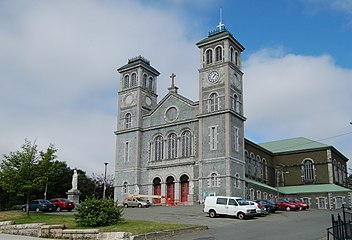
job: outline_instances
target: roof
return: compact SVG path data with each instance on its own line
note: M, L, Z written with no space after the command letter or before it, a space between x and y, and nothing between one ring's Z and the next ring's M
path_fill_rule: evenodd
M351 189L345 188L335 184L315 184L311 185L306 185L292 186L278 187L279 192L280 192L284 194L293 194L312 193L317 193L324 192L322 193L337 192L348 192L352 191Z
M277 191L277 189L273 187L263 183L259 182L256 181L248 178L245 178L245 181L252 184L268 189L273 191Z
M217 41L218 40L222 38L226 38L229 37L233 42L237 44L237 45L241 50L242 51L245 49L233 36L226 28L225 29L220 31L220 30L209 33L209 36L206 38L198 42L196 45L199 47L204 45L215 40Z
M299 138L294 138L288 139L269 142L258 144L260 146L272 152L273 153L279 153L296 151L300 151L312 149L317 149L328 148L332 146L328 145L302 137L297 137Z

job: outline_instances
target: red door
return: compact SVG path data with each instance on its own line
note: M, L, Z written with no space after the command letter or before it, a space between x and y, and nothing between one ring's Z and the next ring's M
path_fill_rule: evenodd
M172 183L168 183L167 186L167 197L173 199L174 199L174 185L176 184Z
M181 202L187 202L188 198L189 190L189 183L187 182L182 182L181 185Z
M154 195L161 195L161 184L154 184ZM161 198L153 198L153 203L160 204L161 202Z

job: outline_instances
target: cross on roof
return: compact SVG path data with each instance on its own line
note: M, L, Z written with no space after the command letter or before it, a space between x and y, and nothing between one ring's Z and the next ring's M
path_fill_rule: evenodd
M222 8L220 8L220 21L218 26L217 26L219 29L220 32L222 29L223 26L224 28L224 24L222 22Z
M172 75L170 77L172 80L172 85L171 85L173 88L174 84L174 80L176 76L173 72Z

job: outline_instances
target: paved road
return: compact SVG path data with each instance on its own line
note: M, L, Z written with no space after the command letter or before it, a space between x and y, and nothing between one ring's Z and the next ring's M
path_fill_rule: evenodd
M223 240L230 239L253 240L295 240L299 239L304 240L317 240L326 238L326 228L330 227L331 214L335 214L340 211L334 210L320 210L312 209L307 211L291 212L279 212L262 217L257 217L253 219L245 220L240 220L230 217L209 218L206 214L202 212L202 205L196 205L192 206L177 206L173 207L157 206L153 206L149 208L129 208L124 210L124 219L136 219L163 222L188 224L193 225L205 225L209 227L208 230L190 233L170 238L170 240ZM0 240L43 240L43 238L32 238L24 236L19 236L0 234ZM65 212L59 214L74 214Z
M147 209L143 209L131 208L125 209L124 217L127 219L140 219L164 222L185 223L187 224L206 225L210 228L204 231L192 233L174 237L172 240L217 240L228 239L255 240L259 239L264 240L295 240L299 239L306 240L313 240L324 239L326 236L326 228L330 227L331 214L339 211L321 210L312 209L307 211L289 212L279 212L262 217L257 217L253 219L245 220L240 220L230 217L209 218L206 213L202 213L202 205L196 205L194 206L160 207L151 207Z

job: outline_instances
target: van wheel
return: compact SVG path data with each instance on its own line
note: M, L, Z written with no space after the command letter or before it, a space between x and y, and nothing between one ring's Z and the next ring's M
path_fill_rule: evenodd
M142 205L140 204L138 204L138 208L142 208Z
M240 212L239 214L238 212L238 216L237 214L238 219L243 220L245 217L244 213Z
M288 205L286 208L286 211L290 211L291 209Z
M210 210L209 213L209 217L212 218L216 217L216 212L214 210Z
M123 207L128 208L128 204L127 203L123 205L125 206Z

